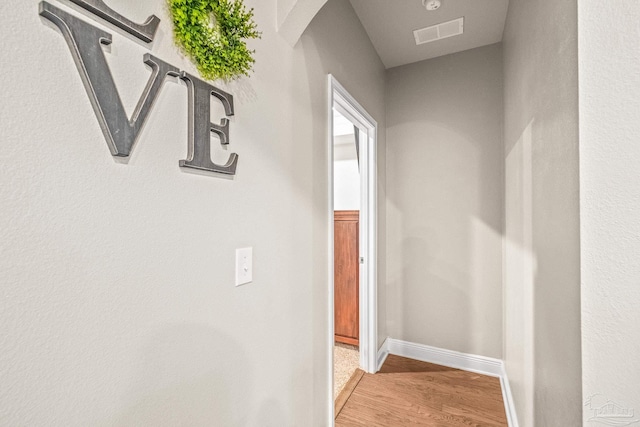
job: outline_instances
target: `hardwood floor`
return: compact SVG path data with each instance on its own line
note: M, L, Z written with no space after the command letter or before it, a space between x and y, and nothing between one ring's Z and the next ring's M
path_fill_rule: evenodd
M337 416L335 425L339 427L354 426L381 427L390 427L411 425L424 426L496 426L507 427L507 423L499 379L392 355L389 355L381 370L376 374L364 374Z

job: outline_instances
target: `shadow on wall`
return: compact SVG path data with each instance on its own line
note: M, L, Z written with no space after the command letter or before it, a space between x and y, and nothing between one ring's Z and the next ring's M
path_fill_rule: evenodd
M423 322L416 322L416 313L429 312L429 317L435 322L428 327L438 329L446 328L448 333L455 337L457 341L468 342L472 334L472 325L470 321L470 303L469 294L457 284L468 282L465 272L459 270L454 266L439 258L439 248L441 243L435 230L424 228L413 228L406 231L406 235L423 237L412 237L403 239L403 273L401 299L405 294L411 297L401 302L402 316L403 335L407 337L419 337L425 326ZM447 343L434 343L434 345L448 349ZM438 319L442 319L448 324L437 324ZM455 301L455 305L444 302Z
M564 129L569 124L573 128L574 112L562 110L559 105L530 120L515 142L506 141L505 270L505 361L516 404L516 411L523 426L552 425L561 421L564 425L578 425L581 421L580 252L579 233L579 188L577 164L577 141L571 131Z
M440 118L437 113L435 118L420 122L403 123L389 132L389 139L403 142L387 153L393 168L390 172L393 189L387 203L389 252L394 252L395 263L390 263L388 281L390 307L389 326L392 337L462 352L502 358L501 317L502 209L501 141L486 137L484 141L475 140L472 136L456 132L452 124L436 122ZM415 135L430 135L420 140Z
M310 398L313 403L313 413L311 419L319 421L327 418L327 407L332 403L328 359L322 355L328 355L328 347L327 314L329 309L326 284L328 280L328 223L321 220L328 210L328 173L325 161L328 157L327 137L326 76L323 72L325 68L314 38L303 35L295 50L296 55L292 72L295 98L291 121L292 140L302 142L293 146L291 161L291 168L298 172L297 187L307 202L304 206L291 206L293 217L306 220L304 224L311 232L312 240L308 248L309 253L301 253L300 248L294 248L297 254L296 258L304 262L310 262L309 269L312 273L313 282L309 285L311 289L299 298L307 301L307 306L311 308L310 316L299 320L298 328L307 323L306 333L311 335L310 357L313 363L305 379L313 384ZM295 105L311 105L311 116L303 114L304 108L296 109ZM304 399L299 393L294 393L293 399ZM294 299L291 304L299 304ZM302 413L297 419L303 419Z
M534 286L536 271L536 259L533 249L533 192L532 159L533 131L534 121L532 120L525 129L518 140L505 155L505 210L507 214L505 218L504 293L505 352L504 357L519 420L522 426L534 426L534 381L535 328L534 307L535 301Z
M462 191L472 185L477 191L464 193L474 197L473 216L484 222L498 233L502 234L501 206L495 201L502 198L502 182L500 174L502 167L502 48L500 43L387 70L389 112L387 118L389 157L394 157L399 152L408 150L415 164L407 165L415 174L421 168L419 177L441 185L454 185L466 178ZM395 204L397 191L389 191L389 195ZM390 161L390 168L399 168ZM402 167L407 159L402 157Z
M502 307L501 303L503 210L503 133L502 48L500 43L387 70L387 193L388 297L390 301L388 319L391 337L462 352L498 358L502 358Z
M447 331L445 335L431 334L429 344L444 348L459 348L463 351L474 353L491 352L493 347L500 347L500 337L493 333L494 325L501 325L501 288L493 282L502 274L500 259L501 255L502 235L474 217L468 217L465 237L468 248L464 269L442 257L443 247L447 245L442 236L435 228L416 227L406 231L406 235L415 236L402 239L402 275L394 280L401 290L393 295L393 308L399 315L393 327L409 340L422 337L426 329ZM429 327L425 327L424 319L428 319ZM416 313L428 313L422 318Z
M243 400L253 401L252 391L256 388L256 374L246 353L236 340L207 326L199 325L173 324L165 326L154 335L149 337L140 357L139 365L132 368L139 370L130 380L129 394L134 402L126 412L105 425L126 425L130 426L153 425L226 426L272 425L282 425L287 419L276 401L265 402L257 413L244 412ZM228 379L231 371L233 380Z

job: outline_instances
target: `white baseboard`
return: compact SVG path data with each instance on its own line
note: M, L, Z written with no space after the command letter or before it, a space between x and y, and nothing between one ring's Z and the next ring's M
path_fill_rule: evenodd
M396 355L445 366L500 378L502 374L502 367L503 363L501 360L480 356L467 354L455 351L442 349L425 345L419 344L388 338L387 343L389 353Z
M380 370L386 359L389 354L388 347L388 342L389 338L387 338L383 343L379 349L377 353L377 361L376 372Z
M505 366L503 361L502 372L503 372L500 378L503 397L505 408L506 415L508 422L509 427L519 427L519 426L515 409L515 405L511 391L510 384L507 375Z
M503 360L468 354L395 339L387 338L378 352L378 371L389 353L395 355L454 368L499 378L500 380L506 415L509 427L518 427L514 404Z

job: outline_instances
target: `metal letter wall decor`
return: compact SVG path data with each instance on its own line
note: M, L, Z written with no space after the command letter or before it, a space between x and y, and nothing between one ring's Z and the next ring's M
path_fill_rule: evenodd
M179 161L179 166L213 171L233 175L238 163L238 155L232 152L226 165L221 166L212 162L210 151L210 138L211 131L219 136L221 144L229 145L229 121L224 117L219 126L210 122L210 99L212 95L222 101L227 117L234 114L232 96L183 71L179 77L187 84L189 95L189 116L196 118L189 121L189 143L188 159Z
M141 25L134 23L111 9L101 0L70 0L74 3L100 17L140 39L148 43L152 42L160 22L160 19L154 15L150 16L145 23Z
M215 133L223 145L229 145L229 120L223 117L219 126L210 122L211 98L216 97L224 107L226 116L234 115L233 96L147 53L142 59L151 69L151 75L131 118L128 118L101 45L111 45L112 35L44 1L39 4L39 14L53 23L60 29L68 45L112 155L123 157L129 156L133 146L146 120L167 76L181 79L186 83L189 94L188 101L189 126L188 133L188 158L179 162L179 167L192 168L235 176L239 155L231 153L226 164L218 165L211 160L211 133ZM70 0L85 9L148 43L152 41L160 20L153 14L144 25L135 24L107 7L102 0Z

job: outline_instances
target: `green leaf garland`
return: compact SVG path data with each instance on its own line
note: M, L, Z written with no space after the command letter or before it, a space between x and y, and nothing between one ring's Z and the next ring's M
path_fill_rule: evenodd
M247 48L245 40L250 39L261 38L261 34L253 20L253 9L247 10L242 0L168 0L174 26L174 35L176 43L195 64L202 77L208 80L222 79L228 81L244 75L248 76L255 62L252 51Z

